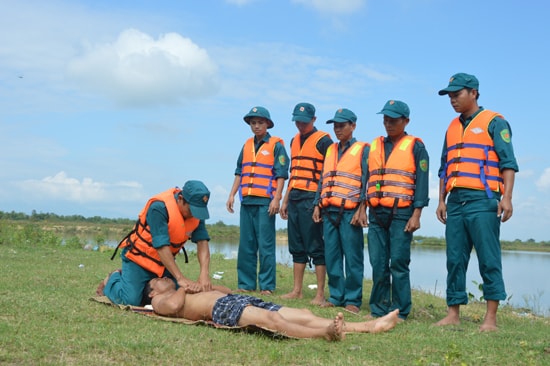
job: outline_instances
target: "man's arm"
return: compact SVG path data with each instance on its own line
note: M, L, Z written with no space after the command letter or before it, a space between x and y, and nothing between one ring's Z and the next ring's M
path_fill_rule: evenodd
M201 240L197 242L197 251L198 259L200 267L200 273L198 281L201 286L203 291L208 291L212 290L212 284L210 278L209 271L210 257L209 244L208 240Z
M166 296L159 295L152 298L151 304L153 308L154 312L160 315L172 317L181 317L185 303L186 291L181 287L175 291L171 294Z
M515 171L512 169L503 169L501 173L504 181L504 192L498 205L497 214L501 219L502 222L506 222L509 218L510 219L513 213L512 198L513 191L515 178Z
M165 245L157 249L161 262L172 275L177 282L180 286L184 286L185 282L190 280L185 278L181 272L171 251L169 246Z
M278 178L277 179L277 187L272 199L269 205L268 211L270 216L276 215L279 211L281 198L282 198L282 191L285 183L285 179L281 177L280 177Z
M226 203L226 207L229 213L234 213L234 208L233 210L234 204L234 197L238 190L240 185L241 177L240 175L235 175L234 181L231 189L229 195L228 199Z
M436 216L437 218L441 223L446 224L447 213L446 210L446 204L445 202L447 193L446 190L445 183L443 178L440 178L439 187L439 199L438 206L436 209Z

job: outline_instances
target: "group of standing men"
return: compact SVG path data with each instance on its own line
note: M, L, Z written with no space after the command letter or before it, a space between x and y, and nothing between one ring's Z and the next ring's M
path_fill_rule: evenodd
M358 118L350 109L340 108L326 124L332 124L337 142L314 126L316 118L314 105L307 103L297 104L291 117L299 131L290 142L290 160L281 138L271 136L267 130L275 126L268 109L258 106L252 108L243 118L254 134L244 144L238 157L234 181L226 205L228 212L234 212L234 197L238 192L240 200L240 239L237 262L238 282L236 292L251 292L259 289L261 295L271 295L276 288L275 221L276 214L287 220L289 250L293 259L294 286L291 291L282 298L301 298L305 267L314 264L318 290L311 303L325 307L341 307L352 313L359 313L363 301L364 245L363 229L367 227L368 251L372 272L373 285L369 300L370 316L378 318L397 310L401 319L406 320L412 306L409 272L410 250L413 234L419 228L422 209L428 205L429 156L421 139L406 133L410 112L406 103L390 99L381 110L386 136L377 137L370 143L358 141L353 135ZM511 142L511 128L501 115L478 106L479 82L474 75L459 73L452 76L447 87L439 91L439 95L448 95L453 108L460 115L451 122L446 133L441 156L439 202L435 216L446 225L447 263L447 296L448 314L438 325L459 324L459 306L467 303L466 272L472 248L477 249L487 310L481 330L495 330L498 302L506 298L502 273L499 234L500 224L511 217L514 174L518 169ZM210 291L208 235L203 221L208 218L207 204L210 193L201 181L189 181L180 189L171 189L150 199L141 213L134 229L121 243L122 270L113 272L100 285L99 291L117 303L140 305L145 284L153 278L168 276L189 293ZM188 238L197 243L201 271L197 282L183 276L173 259ZM329 298L325 298L325 277L328 277ZM283 198L284 184L288 178L287 188Z

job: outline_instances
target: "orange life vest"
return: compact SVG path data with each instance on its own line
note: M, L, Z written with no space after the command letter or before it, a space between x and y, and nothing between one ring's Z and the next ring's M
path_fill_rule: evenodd
M284 143L280 138L272 136L269 141L262 144L257 152L255 150L254 138L248 139L245 144L243 150L242 166L240 186L240 197L247 196L255 196L273 198L273 193L277 188L277 181L274 177L273 170L275 159L275 146L277 142Z
M338 161L338 142L328 147L325 157L322 173L323 178L320 198L322 207L334 206L346 209L352 209L358 206L360 201L362 169L361 163L364 147L369 144L361 142L354 142L343 154Z
M166 206L168 214L168 232L170 240L169 246L173 255L176 256L182 248L184 244L191 236L193 231L198 227L200 220L195 218L184 219L180 212L174 195L181 191L177 188L172 188L153 197L149 200L139 215L135 228L120 242L119 247L130 247L126 253L126 257L146 270L154 273L160 277L164 274L165 268L156 249L152 246L152 237L149 226L146 221L147 212L151 204L156 201L162 201Z
M447 157L445 181L446 192L450 192L455 187L485 190L489 198L493 196L492 192L504 192L503 179L499 167L499 159L494 148L494 142L488 131L489 123L496 117L504 118L500 114L487 110L483 110L464 128L458 117L451 122L446 133Z
M407 207L411 205L414 199L416 175L416 168L413 151L415 143L419 138L409 135L405 135L394 147L386 161L385 156L384 137L382 136L374 140L371 145L368 159L369 173L369 179L367 187L367 197L369 206L374 207L380 205L386 207Z
M291 145L291 165L290 172L289 187L313 192L317 191L319 181L324 160L324 155L317 149L317 145L320 139L330 134L322 131L316 131L306 139L302 146L300 146L300 133L295 136Z

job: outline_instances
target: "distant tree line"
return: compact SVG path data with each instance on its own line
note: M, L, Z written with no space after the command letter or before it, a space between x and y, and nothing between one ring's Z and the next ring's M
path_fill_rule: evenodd
M38 213L34 209L30 215L16 211L6 212L0 211L0 220L5 220L27 222L39 222L45 224L70 224L83 223L109 225L126 225L129 229L133 227L135 220L126 218L106 218L98 216L89 217L85 217L81 215L73 215L65 216L52 213ZM235 241L239 239L239 225L229 225L220 220L213 224L206 224L210 236L214 240L218 240ZM533 239L529 239L525 241L518 239L511 241L501 240L503 249L512 250L531 250L550 251L550 241L537 242ZM445 239L441 237L414 236L412 245L431 246L445 246ZM277 230L277 237L287 237L287 232L286 228L281 228ZM366 234L364 243L368 244Z
M46 221L54 223L57 222L83 222L99 224L122 224L126 225L135 223L135 220L124 218L114 218L114 219L97 216L89 217L88 218L81 215L70 215L68 216L58 215L54 213L38 213L34 209L30 215L24 213L12 211L10 212L6 212L0 211L0 219L19 221Z

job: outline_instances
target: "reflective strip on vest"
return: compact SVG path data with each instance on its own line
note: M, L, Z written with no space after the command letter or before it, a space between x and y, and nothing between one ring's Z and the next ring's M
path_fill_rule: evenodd
M333 206L348 209L356 208L360 202L362 170L361 163L364 147L369 144L361 142L356 142L346 150L338 161L338 143L331 145L327 151L323 168L323 177L321 193L321 206L326 207Z
M504 118L500 114L487 110L483 110L464 128L458 117L451 122L446 134L447 158L444 180L447 193L455 187L467 188L486 191L489 198L493 198L493 192L504 192L503 180L499 167L499 159L494 148L494 142L488 131L489 124L496 117Z
M405 135L396 145L390 154L387 161L385 157L384 137L382 136L374 140L371 145L368 162L369 170L369 180L367 186L367 196L368 202L371 207L376 207L380 205L384 207L394 207L397 199L397 207L407 207L411 205L414 199L416 175L416 168L413 151L415 143L419 138L409 135Z
M273 193L277 188L277 181L274 177L273 171L275 159L274 153L275 151L275 146L277 142L283 142L279 137L270 137L269 141L262 144L256 153L253 138L248 139L243 148L243 155L240 186L240 197L247 196L255 196L273 198Z
M193 231L198 227L200 220L193 218L184 220L178 207L177 202L174 196L181 191L174 187L151 198L147 203L139 215L137 227L120 246L130 248L126 253L126 257L146 270L155 274L160 277L164 274L165 267L160 259L157 249L153 247L151 234L149 226L146 221L147 212L151 204L156 201L161 201L165 204L168 215L168 232L170 240L169 247L171 252L175 257L179 252L184 244L190 237Z
M294 138L291 147L291 162L289 183L289 187L313 192L317 191L319 181L324 160L324 156L317 150L317 144L322 137L329 136L327 132L316 131L306 139L302 146L300 146L300 134L298 133Z

